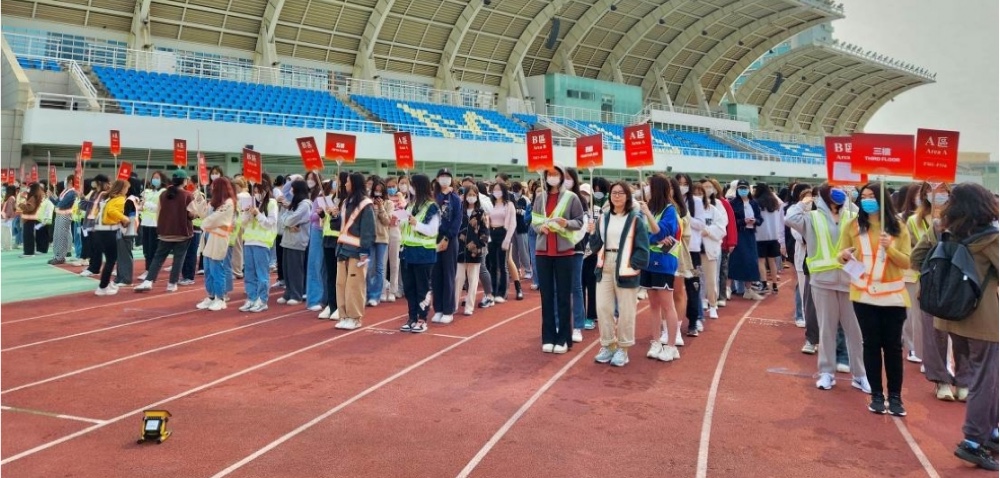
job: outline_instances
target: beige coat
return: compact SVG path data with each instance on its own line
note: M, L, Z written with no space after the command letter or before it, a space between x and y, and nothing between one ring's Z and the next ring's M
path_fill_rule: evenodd
M977 272L985 278L982 296L976 310L968 317L959 321L948 321L935 318L934 323L936 329L964 337L991 342L1000 342L1000 307L998 297L998 235L995 234L981 238L968 247L975 261ZM916 246L911 255L911 262L914 269L919 270L925 258L938 242L936 234L926 234ZM915 300L913 306L919 307Z

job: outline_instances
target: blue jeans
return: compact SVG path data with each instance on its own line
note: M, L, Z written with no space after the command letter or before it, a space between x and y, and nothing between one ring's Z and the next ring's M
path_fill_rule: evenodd
M225 294L225 279L224 260L215 260L204 257L205 277L205 287L209 297L216 298L223 298Z
M327 298L325 295L326 273L323 253L323 235L322 230L310 225L310 237L307 252L306 289L306 307L321 306L327 303Z
M254 301L259 299L265 303L268 301L269 281L270 250L261 246L247 245L244 248L244 283L247 296L247 300Z
M224 275L224 292L227 294L233 290L233 276L232 261L233 249L231 245L227 250L226 256L223 260L222 263Z
M838 364L842 364L849 365L849 358L847 350L845 335L842 327L838 325L837 339L836 350L836 360Z
M797 284L795 288L795 310L794 321L802 321L804 320L802 299L800 293L799 285Z
M22 245L22 228L21 219L17 216L12 222L11 230L12 230L13 243L18 246ZM76 257L79 258L79 256Z
M367 287L367 300L380 301L383 292L385 281L385 271L388 249L388 243L375 243L370 252L368 268Z
M182 279L187 280L194 280L198 259L197 251L202 231L195 231L193 238L188 247L188 250L183 264L182 265Z
M73 222L71 228L73 240L73 258L81 259L83 251L82 236L79 222Z
M528 245L532 274L532 282L536 289L539 287L539 281L537 272L536 249L536 244L537 234L533 229L529 229L528 236Z
M583 292L582 278L583 272L583 254L577 254L573 255L572 290L573 329L583 329L585 324L586 314Z

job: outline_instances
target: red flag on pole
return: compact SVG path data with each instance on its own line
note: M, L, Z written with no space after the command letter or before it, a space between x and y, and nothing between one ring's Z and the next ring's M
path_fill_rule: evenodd
M626 167L631 168L639 168L647 166L652 166L654 163L652 137L649 123L640 125L628 126L624 128L625 140L625 151Z
M186 140L182 139L174 139L174 152L173 161L174 165L181 167L185 167L187 164L187 145Z
M397 169L406 170L410 170L414 168L415 161L412 146L412 138L410 132L394 132L394 144L396 159L396 163Z
M554 161L552 142L552 132L548 129L527 131L527 140L528 170L536 172L548 169L553 167Z

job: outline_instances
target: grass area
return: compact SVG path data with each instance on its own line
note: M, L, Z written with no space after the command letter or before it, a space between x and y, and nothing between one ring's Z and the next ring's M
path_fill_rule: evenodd
M4 304L19 301L57 296L96 289L97 283L93 279L85 278L46 263L52 258L51 253L27 258L20 258L21 250L0 252L0 303Z

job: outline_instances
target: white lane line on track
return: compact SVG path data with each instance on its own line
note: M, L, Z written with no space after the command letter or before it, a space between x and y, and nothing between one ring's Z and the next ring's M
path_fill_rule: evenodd
M228 475L252 461L300 434L352 404L392 382L404 376L427 363L485 333L538 310L542 307L537 306L497 323L443 349L405 368L354 396L284 435L212 476L212 478L220 478Z
M156 408L169 402L180 399L257 370L302 353L355 334L362 332L366 328L360 328L299 349L274 358L180 393L162 400L141 407L87 428L64 436L60 438L43 444L4 459L0 460L0 465L4 465L29 456L110 425L128 418L134 418L144 410ZM406 317L405 314L390 318L368 327L373 327L391 322Z
M764 301L756 301L743 315L729 336L721 354L715 371L709 392L700 436L696 470L696 478L703 478L707 477L710 438L712 422L714 415L714 408L724 367L731 348L740 329L756 309ZM782 288L792 279L787 279L778 286Z
M1 322L0 326L8 325L45 318L76 313L84 311L110 307L116 307L125 304L133 303L145 300L156 299L163 299L177 296L197 291L204 291L204 288L194 287L187 290L183 290L167 294L151 294L147 293L144 297L118 302L110 302L88 307L73 309L20 319ZM122 294L120 290L119 294Z
M94 424L104 424L103 420L94 419L64 414L60 414L31 409L8 406L0 406L0 410L14 412L30 414L70 420L84 422Z
M199 341L221 335L278 320L309 311L305 310L301 310L287 314L281 315L236 327L227 329L209 334L162 346L152 349L93 365L45 379L14 387L6 390L0 391L0 395L40 385L112 365L136 358L155 353Z
M545 393L577 363L591 351L600 341L593 342L563 367L529 398L487 442L457 475L458 478L467 478L495 446L537 401ZM650 307L648 305L636 311L637 316Z
M5 349L0 349L0 353L12 351L64 340L97 333L124 327L162 319L189 313L195 313L200 312L196 309L191 309L183 311L134 321L78 333L65 336L52 338L30 343L9 347Z
M927 474L931 478L940 478L940 476L920 447L906 426L902 418L893 417L892 420L908 445L919 461Z

